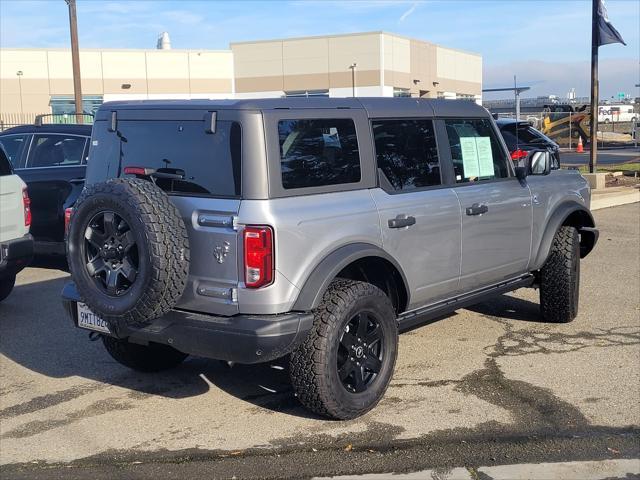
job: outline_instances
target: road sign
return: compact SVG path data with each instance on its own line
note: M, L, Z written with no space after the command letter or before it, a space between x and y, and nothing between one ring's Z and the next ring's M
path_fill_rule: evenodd
M626 98L626 94L624 92L620 92L617 94L618 100L624 100Z

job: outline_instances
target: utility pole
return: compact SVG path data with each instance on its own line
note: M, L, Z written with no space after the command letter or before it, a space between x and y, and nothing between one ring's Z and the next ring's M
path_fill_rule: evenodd
M598 68L598 20L598 12L599 0L592 0L592 35L591 58L591 101L590 144L589 173L596 173L597 164L597 144L599 91Z
M356 95L355 84L355 70L357 66L357 63L353 62L349 67L351 69L352 73L352 97L355 97Z
M516 75L514 75L514 82L515 104L515 109L516 121L520 121L520 92L517 87L517 84Z
M76 0L65 0L68 6L69 14L69 20L71 43L71 47L73 74L74 95L75 101L76 122L80 124L83 123L83 111L81 85L80 63L79 58L78 36L77 23Z
M20 70L16 72L16 74L18 78L19 87L20 105L20 112L22 116L24 113L23 104L22 91L21 82L21 78L23 75L23 71ZM24 122L24 119L19 120Z

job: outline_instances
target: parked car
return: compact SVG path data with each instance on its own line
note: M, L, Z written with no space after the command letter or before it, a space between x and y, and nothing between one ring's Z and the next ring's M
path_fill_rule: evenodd
M8 129L0 133L0 144L4 147L16 173L26 182L31 200L32 218L31 232L35 241L34 246L35 252L34 265L66 269L64 234L64 210L74 203L83 187L91 125L72 125L52 124L50 125L26 125Z
M525 121L517 121L513 119L501 119L496 121L509 150L512 159L515 163L525 160L532 150L545 149L550 152L552 161L552 169L560 169L560 148L558 144Z
M33 254L33 240L29 232L29 228L31 221L30 202L25 183L14 172L4 149L0 145L0 301L6 299L14 288L16 276L30 261Z
M497 294L523 287L539 287L542 319L551 322L570 322L578 312L580 258L592 251L598 235L590 210L590 189L578 171L550 172L551 158L546 150L533 151L526 166L515 169L495 124L487 111L474 103L406 98L338 99L307 98L231 101L116 102L104 104L96 115L87 170L87 184L74 208L68 235L68 258L73 281L63 288L63 301L76 326L98 332L109 354L123 365L146 372L176 367L189 354L247 364L269 361L289 354L291 380L298 400L315 413L339 419L355 418L377 405L390 382L396 361L399 331Z

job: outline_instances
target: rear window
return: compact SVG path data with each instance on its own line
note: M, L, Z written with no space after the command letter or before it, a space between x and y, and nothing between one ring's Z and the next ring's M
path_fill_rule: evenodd
M516 148L520 144L537 144L544 145L553 142L543 134L530 126L519 126L516 132L516 124L510 124L501 128L501 132L509 149L512 150Z
M361 177L359 153L355 125L352 119L288 119L279 121L278 127L281 163L282 184L285 189L290 189L342 184L359 182Z
M174 193L226 197L239 197L241 193L241 128L239 123L228 121L217 121L215 133L207 133L203 127L203 121L143 121L123 120L118 122L118 132L122 140L120 141L117 134L106 131L106 122L97 122L92 140L92 148L89 160L89 168L92 172L101 168L93 163L110 165L108 176L117 176L118 159L121 149L122 157L121 171L130 166L151 168L161 172L181 175L182 179L157 178L156 184L165 191ZM99 129L97 124L102 124Z
M11 165L3 149L1 147L0 150L0 176L12 175L12 170Z

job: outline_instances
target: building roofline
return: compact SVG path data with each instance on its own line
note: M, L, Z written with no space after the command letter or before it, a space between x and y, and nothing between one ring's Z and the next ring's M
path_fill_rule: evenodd
M226 53L233 54L230 49L223 50L219 49L214 50L204 49L173 49L165 50L153 48L146 49L124 48L84 48L80 47L80 52L154 52L172 53L170 52L179 53ZM43 51L66 52L70 52L71 48L42 48L32 47L34 48L26 47L2 47L0 51Z

